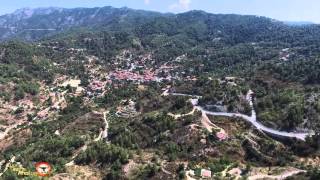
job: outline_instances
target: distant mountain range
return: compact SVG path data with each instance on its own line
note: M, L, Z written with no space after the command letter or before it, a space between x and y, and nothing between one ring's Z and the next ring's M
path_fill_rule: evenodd
M136 34L141 31L142 26L147 32L158 33L167 33L170 35L176 34L182 31L192 33L192 28L196 29L197 33L202 33L209 36L216 37L228 37L240 42L242 40L251 41L277 37L275 33L280 30L289 33L296 33L302 29L292 30L292 26L311 25L309 22L281 22L268 18L257 16L227 15L219 14L212 14L201 11L194 11L178 14L165 14L151 11L135 10L127 8L115 8L108 6L107 7L66 9L64 8L37 8L35 9L25 8L17 10L13 13L0 16L0 41L15 39L30 41L37 40L71 30L80 30L99 31L103 30L114 31L124 31ZM314 32L317 33L319 28L318 26L311 27L318 29Z
M14 13L0 16L0 40L4 40L16 38L27 40L35 40L58 33L71 28L77 27L93 29L98 26L101 27L105 27L111 24L115 24L130 23L125 26L129 27L134 24L140 24L149 19L160 16L165 16L165 14L136 10L125 8L101 7L103 8L77 8L73 9L55 8L39 8L35 9L25 8L17 10Z

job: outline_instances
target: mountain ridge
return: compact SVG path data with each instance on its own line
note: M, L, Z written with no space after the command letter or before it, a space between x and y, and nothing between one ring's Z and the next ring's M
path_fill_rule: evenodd
M139 10L134 10L126 8L114 8L110 6L94 8L76 8L72 9L58 8L38 8L34 9L26 8L18 10L13 13L0 16L0 40L7 40L14 39L16 38L29 41L37 40L47 36L61 32L72 27L90 27L96 24L103 25L124 17L130 15L138 16L140 14L145 14L144 19L148 19L147 15L148 16L152 17L161 13L150 12ZM42 29L43 32L37 34L30 32L24 32L29 29ZM55 29L57 32L46 32L46 29Z
M164 13L142 10L137 10L125 7L120 8L116 8L109 6L104 7L84 8L74 8L70 9L66 8L51 7L45 8L25 8L19 9L12 13L0 16L0 41L15 39L30 41L39 40L45 37L49 37L74 28L83 28L91 30L102 29L110 30L115 29L131 29L148 23L155 19L162 18L171 18L170 20L180 21L182 19L190 18L190 20L200 19L201 20L211 21L216 18L221 18L223 19L213 22L220 26L229 26L225 23L234 24L238 24L242 23L244 19L248 21L264 21L270 25L268 26L282 26L286 29L287 23L261 16L248 15L226 14L214 14L198 10L194 10L178 14L168 13Z

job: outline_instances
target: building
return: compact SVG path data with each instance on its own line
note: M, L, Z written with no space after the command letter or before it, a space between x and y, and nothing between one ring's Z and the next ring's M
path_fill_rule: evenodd
M211 178L211 171L210 170L202 169L201 170L201 177L204 178Z

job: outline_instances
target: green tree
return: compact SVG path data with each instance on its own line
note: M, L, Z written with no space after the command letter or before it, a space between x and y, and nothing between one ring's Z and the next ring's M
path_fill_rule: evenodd
M15 100L19 100L24 98L25 96L24 90L23 89L19 87L15 92Z

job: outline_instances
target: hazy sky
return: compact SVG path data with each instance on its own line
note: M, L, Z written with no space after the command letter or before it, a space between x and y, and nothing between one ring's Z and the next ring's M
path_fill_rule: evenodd
M182 12L195 9L202 10L213 13L227 13L244 14L265 16L280 20L291 21L308 21L320 23L320 0L0 0L0 14L10 13L19 8L26 7L49 7L49 6L70 8L75 7L92 7L107 6L122 7L124 6L136 9L141 9L158 11L163 12Z

